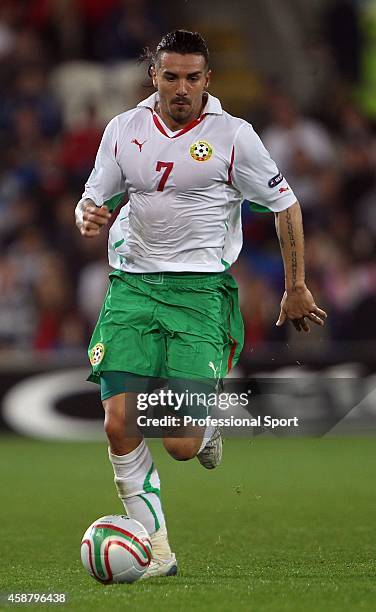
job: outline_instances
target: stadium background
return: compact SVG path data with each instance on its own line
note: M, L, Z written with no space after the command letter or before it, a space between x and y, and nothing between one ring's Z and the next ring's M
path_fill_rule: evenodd
M86 346L107 286L107 235L92 241L82 239L73 224L73 212L91 168L104 126L112 116L135 105L151 92L144 67L136 62L144 44L154 46L165 32L177 27L199 30L208 41L214 74L210 91L221 98L225 109L252 122L301 201L305 223L307 279L318 304L330 314L325 330L313 329L309 336L295 334L291 327L275 328L283 286L283 272L272 215L253 213L243 205L244 249L233 271L238 282L246 330L246 346L236 375L245 376L266 370L294 378L303 374L356 380L371 397L376 365L376 171L376 3L372 0L317 0L313 2L263 0L203 3L196 0L157 3L141 0L0 0L0 388L1 414L0 418L3 477L12 510L20 501L15 483L30 459L42 483L41 462L64 453L64 446L36 446L10 435L10 429L36 437L77 439L101 437L102 443L88 451L67 447L72 456L80 452L96 456L96 469L102 470L104 484L112 477L100 467L106 456L100 430L101 408L94 388L84 381L87 370ZM358 476L350 471L349 443L336 440L330 459L345 464L348 481L343 470L336 472L336 498L348 503L347 489ZM315 469L324 470L330 453L322 450L324 463L316 465L300 456L285 457L286 467L296 460L307 470L307 496L315 483ZM102 494L112 508L92 504L82 520L84 527L98 514L118 510L110 482ZM366 473L375 462L373 445L355 441L350 443ZM371 491L370 480L359 478L358 507L353 510L360 526ZM27 507L35 505L34 527L41 522L32 474L28 474ZM372 397L360 417L363 428L375 428ZM234 455L242 462L249 450L241 441L232 441ZM237 496L250 486L246 474L236 484L227 476ZM267 443L253 459L262 471L270 447ZM174 487L172 475L178 466L168 465L166 479ZM295 497L293 491L284 508L292 509ZM193 483L200 485L201 474L193 472ZM46 492L53 477L44 473ZM13 471L6 465L17 456ZM50 509L43 505L43 521ZM8 517L11 531L16 527Z
M244 249L233 271L239 283L241 304L246 326L246 341L238 376L266 368L290 368L290 372L338 366L343 376L369 375L374 365L376 334L376 211L375 139L376 95L376 8L374 2L327 1L304 3L288 0L279 9L273 1L247 3L237 0L230 11L226 3L218 1L214 15L211 2L199 6L198 2L165 3L157 9L149 0L2 0L0 4L0 173L0 367L0 389L4 392L13 376L47 368L87 366L85 349L107 285L107 235L92 241L82 239L72 221L72 213L91 168L104 125L114 115L134 105L151 91L145 67L136 61L145 44L156 45L163 32L182 25L204 32L211 50L214 75L211 91L222 99L225 109L252 122L296 192L303 208L306 238L307 279L318 303L330 313L325 330L314 328L309 336L297 335L290 326L274 327L283 286L283 271L272 215L253 213L243 205ZM87 384L89 397L94 398L94 390Z

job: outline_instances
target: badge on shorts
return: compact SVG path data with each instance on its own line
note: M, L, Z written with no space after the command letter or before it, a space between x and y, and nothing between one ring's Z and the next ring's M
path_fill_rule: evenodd
M207 161L211 158L213 153L213 149L211 145L205 141L197 141L190 146L190 154L193 159L199 162Z
M103 344L104 343L97 343L90 351L90 355L89 357L91 365L94 366L98 365L103 359L105 352L105 348Z

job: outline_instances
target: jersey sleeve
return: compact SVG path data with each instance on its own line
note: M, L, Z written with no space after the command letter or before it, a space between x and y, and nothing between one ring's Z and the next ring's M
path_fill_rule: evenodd
M259 137L250 124L244 122L239 129L235 139L232 156L231 183L243 196L247 200L258 206L276 212L282 211L295 203L297 199L289 184L280 172Z
M118 131L116 118L113 118L105 129L97 153L94 167L85 185L85 190L79 203L88 197L99 207L105 204L110 211L114 210L124 199L126 195L126 181L122 171L116 159Z

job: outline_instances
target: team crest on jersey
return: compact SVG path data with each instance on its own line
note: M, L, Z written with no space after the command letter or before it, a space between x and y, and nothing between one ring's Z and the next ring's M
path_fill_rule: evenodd
M208 161L212 156L213 152L213 148L208 142L204 141L197 141L191 145L190 150L190 154L193 159L199 162Z
M91 365L95 366L99 364L100 364L103 359L105 352L105 348L103 344L102 343L98 343L90 350L90 354L89 356Z

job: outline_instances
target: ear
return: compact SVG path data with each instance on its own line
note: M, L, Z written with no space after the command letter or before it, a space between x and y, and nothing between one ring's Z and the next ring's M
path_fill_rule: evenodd
M206 74L205 89L207 89L209 87L211 79L211 75L212 73L210 69Z

